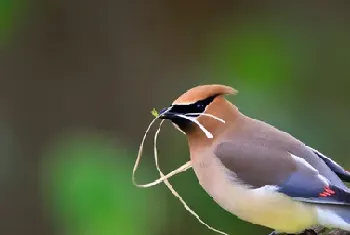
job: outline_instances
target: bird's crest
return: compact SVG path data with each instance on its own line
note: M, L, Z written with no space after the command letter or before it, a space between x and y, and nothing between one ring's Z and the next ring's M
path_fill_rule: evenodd
M173 102L173 104L189 104L194 103L200 100L203 100L209 97L219 95L234 95L238 93L238 91L231 87L223 85L216 84L213 84L209 85L203 85L195 87L190 89Z

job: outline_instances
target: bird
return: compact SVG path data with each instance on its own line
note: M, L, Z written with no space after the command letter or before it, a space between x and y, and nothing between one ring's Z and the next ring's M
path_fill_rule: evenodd
M350 231L350 190L343 182L350 182L350 173L332 159L294 137L290 134L280 130L266 122L249 117L240 112L237 106L230 102L225 96L230 95L235 95L239 92L230 86L218 84L207 84L193 87L181 95L169 106L160 111L159 118L171 121L175 128L186 135L189 149L191 164L200 185L213 200L225 210L233 214L242 220L272 229L272 234L286 233L291 234L301 233L316 225Z

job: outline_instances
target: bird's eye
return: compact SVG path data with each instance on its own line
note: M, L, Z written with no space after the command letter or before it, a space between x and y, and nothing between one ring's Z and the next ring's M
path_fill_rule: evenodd
M195 106L199 109L203 109L204 108L204 104L200 103L199 103Z

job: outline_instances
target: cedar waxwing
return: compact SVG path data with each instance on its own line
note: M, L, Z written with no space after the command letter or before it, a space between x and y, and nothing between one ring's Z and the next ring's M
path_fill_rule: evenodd
M285 132L281 131L266 123L246 116L239 111L237 107L224 98L224 95L238 93L235 89L222 85L205 85L192 88L175 100L172 105L160 111L160 119L170 119L177 129L186 134L189 146L191 163L200 184L204 189L221 207L246 221L274 229L274 233L299 233L315 225L320 225L330 228L337 228L350 231L350 191L342 181L350 182L350 174L334 161Z

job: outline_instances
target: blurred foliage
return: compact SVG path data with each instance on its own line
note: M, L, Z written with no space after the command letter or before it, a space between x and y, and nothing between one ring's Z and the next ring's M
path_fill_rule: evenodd
M251 25L245 24L238 27L233 31L224 32L222 36L213 41L214 47L213 51L209 51L211 56L215 54L214 58L211 62L218 76L223 76L233 78L240 80L245 83L263 88L269 87L281 83L289 78L292 63L286 42L281 35L265 26L257 23Z
M48 198L52 198L51 205L55 213L54 221L68 230L68 234L81 235L109 235L122 234L126 235L143 234L153 234L161 228L165 206L162 196L154 191L148 190L148 194L143 193L141 189L135 187L131 182L131 171L130 166L135 157L123 149L113 147L105 141L97 138L82 137L84 138L69 138L54 148L46 158L51 160L45 164L44 175L47 183L45 192Z
M15 137L13 131L12 126L10 121L5 119L6 118L0 118L0 147L1 151L0 164L0 184L1 186L6 184L7 180L9 180L11 175L14 173L14 166L17 159L16 158L16 144Z
M211 77L216 77L215 82L229 85L238 89L239 93L236 97L228 97L228 99L233 100L238 106L242 112L257 118L269 121L282 128L292 128L291 118L288 114L294 94L289 90L293 83L294 69L300 62L300 57L294 56L293 45L290 39L278 28L271 22L264 23L252 20L236 25L233 31L231 25L223 28L209 43L209 48L205 51L207 63L211 70ZM281 92L285 87L285 91Z
M19 15L18 11L22 6L23 8L23 2L20 0L1 0L0 3L0 44L4 43L11 35L12 31L14 30L14 26L15 18Z

